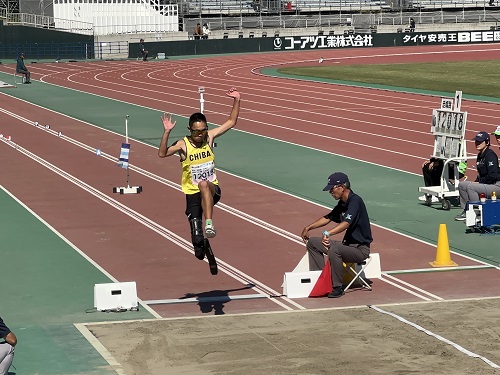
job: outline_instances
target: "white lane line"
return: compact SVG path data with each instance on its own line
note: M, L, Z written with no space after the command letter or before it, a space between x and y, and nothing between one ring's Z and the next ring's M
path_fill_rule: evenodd
M431 299L415 292L398 284L383 277L380 279L378 279L404 291L417 297L426 301L431 301Z
M94 348L113 369L118 375L126 375L126 374L122 366L90 331L85 323L75 323L74 325L80 332L89 342Z
M120 281L115 278L97 263L83 252L76 246L53 227L37 214L33 211L2 185L0 185L0 189L1 189L32 215L72 248L97 269L112 281L116 283ZM142 303L142 300L138 298L138 300L143 306L147 311L157 318L161 318L161 316L148 306Z
M384 276L390 279L394 282L399 283L409 288L411 288L419 292L437 300L444 300L444 299L438 296L420 288L412 284L408 283L393 276L386 274L388 273L383 273Z
M420 331L425 333L430 336L434 337L439 340L445 343L454 347L454 348L467 355L474 358L478 358L482 360L490 366L496 369L500 369L500 366L496 364L488 359L476 353L470 351L452 341L447 339L424 328L396 314L386 311L375 306L369 306L376 311L390 316L395 318L400 321L413 327Z
M222 203L215 207L230 213L255 225L257 225L296 243L303 244L300 237L257 218ZM180 185L143 169L130 164L129 168L150 178L180 191ZM226 274L232 274L243 283L252 283L256 285L260 284L258 281L236 269L223 261L218 260L225 268ZM84 149L95 153L95 149L83 143L63 135L62 134L61 138ZM289 193L285 193L273 188L242 178L246 180L276 191L321 207L327 208L327 206L316 203L300 197L297 197ZM434 246L432 244L395 231L372 223L374 225L391 232L420 242L430 246ZM33 124L33 122L22 117L0 108L1 111L11 115L26 123ZM304 309L304 307L294 301L284 297L288 303L300 309ZM54 135L58 135L57 131L40 126L36 128L46 131ZM103 152L101 156L115 162L117 158ZM275 296L281 294L270 288L265 293ZM479 263L486 264L475 259L453 252L455 254L475 261ZM390 283L394 286L405 291L409 290L395 283ZM274 300L276 303L286 308L281 301ZM420 299L420 295L413 292L411 294L417 295ZM241 275L246 279L240 279ZM188 248L191 245L187 243Z
M176 234L153 221L103 193L81 180L52 164L26 149L11 141L8 142L3 139L0 139L23 154L27 156L84 190L121 212L125 214L150 229L192 254L194 254L191 243ZM253 289L268 296L275 296L282 295L270 287L223 261L218 258L219 269L234 279L245 285L250 284L254 285ZM293 309L276 298L270 298L273 302L286 309ZM282 299L300 308L298 304L286 298Z

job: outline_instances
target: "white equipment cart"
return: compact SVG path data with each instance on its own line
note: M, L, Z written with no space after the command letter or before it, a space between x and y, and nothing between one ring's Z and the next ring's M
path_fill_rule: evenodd
M444 210L449 210L451 207L448 197L458 197L459 169L460 162L466 162L467 157L466 152L465 137L465 133L467 117L467 112L461 112L460 110L462 91L457 91L454 99L442 98L441 103L441 109L433 109L431 132L434 136L434 149L432 157L443 161L443 171L441 177L441 182L439 186L418 187L418 191L426 194L426 199L425 204L429 206L432 204L432 196L437 197L439 202ZM449 165L453 166L454 175L450 176L449 169Z

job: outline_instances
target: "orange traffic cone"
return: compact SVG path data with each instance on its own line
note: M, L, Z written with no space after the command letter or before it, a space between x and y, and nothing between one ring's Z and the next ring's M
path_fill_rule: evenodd
M437 247L436 254L436 260L433 262L429 262L431 266L436 267L450 267L457 266L457 264L451 260L446 224L440 224L439 230Z

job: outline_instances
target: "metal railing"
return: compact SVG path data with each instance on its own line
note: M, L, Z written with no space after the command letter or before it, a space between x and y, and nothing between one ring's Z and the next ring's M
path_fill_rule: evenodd
M65 20L59 19L56 21L53 17L23 13L7 13L6 16L7 23L13 25L21 25L41 28L52 29L74 33L88 35L93 35L93 24L91 23L71 20Z
M488 0L482 2L476 2L477 7L473 10L465 7L465 3L461 3L462 7L459 12L443 8L432 11L427 10L422 7L417 9L401 9L390 12L385 12L374 6L359 10L358 5L339 8L334 14L330 14L321 12L304 14L288 14L284 13L275 15L257 14L252 16L241 14L237 17L220 14L216 17L209 17L183 18L183 30L190 32L198 22L202 23L208 22L212 31L221 30L283 29L328 27L341 26L352 26L352 20L356 14L374 14L375 25L384 25L403 26L408 24L408 18L413 17L417 24L472 23L488 22L497 24L500 19L500 11L490 9ZM94 35L94 26L90 23L57 19L57 21L52 17L29 14L7 13L5 8L0 8L0 15L4 14L8 24L16 24L58 30L87 35ZM150 25L148 33L160 33L156 25ZM147 33L144 27L138 27L137 33ZM445 6L458 6L459 2L449 2ZM126 34L119 31L120 27L116 25L116 32L111 34Z
M185 30L193 30L197 22L208 22L212 31L223 30L279 29L308 28L344 26L352 26L353 20L359 12L354 12L347 8L344 12L340 12L336 14L287 15L242 17L235 17L221 16L216 18L188 19L184 19ZM402 26L407 25L410 17L414 18L417 24L439 24L448 23L453 24L466 23L497 22L500 18L500 11L470 10L464 10L461 12L440 11L428 12L418 10L414 11L386 12L373 12L374 26L379 25L385 25Z

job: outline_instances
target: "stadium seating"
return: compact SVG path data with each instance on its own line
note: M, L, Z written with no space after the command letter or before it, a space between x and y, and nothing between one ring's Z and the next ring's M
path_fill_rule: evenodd
M201 0L201 2L190 2L189 9L189 13L194 14L231 14L244 13L248 14L263 13L295 13L299 11L304 12L311 12L343 9L380 9L391 8L384 0L294 0L290 1L268 0ZM443 0L447 2L453 0ZM438 1L436 0L426 0L429 1Z

